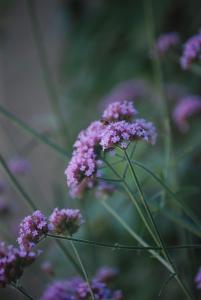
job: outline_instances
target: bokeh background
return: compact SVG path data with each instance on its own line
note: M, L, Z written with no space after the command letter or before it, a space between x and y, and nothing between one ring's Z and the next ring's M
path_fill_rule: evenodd
M180 33L182 42L201 28L201 2L197 0L152 1L146 0L127 1L103 0L36 0L32 1L0 0L0 103L31 126L64 146L68 154L71 152L73 143L79 131L84 128L92 121L100 117L105 102L116 86L127 80L135 80L136 88L145 90L136 105L141 114L157 124L160 133L161 120L157 104L157 91L150 49L150 35L153 28L155 38L163 32L176 31ZM68 160L59 159L54 152L46 146L39 143L0 115L0 142L1 152L6 159L17 156L25 157L31 163L31 173L24 178L20 179L27 191L31 194L39 208L48 214L54 206L65 207L80 207L88 223L80 232L80 236L104 241L133 243L125 233L107 214L98 203L93 194L89 194L84 201L70 199L64 176L64 170ZM116 266L121 272L114 286L123 289L126 300L156 299L162 285L168 275L164 269L147 254L86 247L82 245L78 247L90 275L94 274L97 268L103 265ZM201 194L197 188L200 184L200 167L199 124L195 124L188 137L179 134L172 125L175 142L174 146L177 152L184 151L191 145L195 145L191 154L186 156L179 166L180 187L190 186L195 193L186 193L186 200L199 212L201 208L199 202ZM44 251L37 263L28 269L23 279L24 285L34 294L35 300L39 298L46 285L54 279L41 271L41 262L51 260L56 278L65 278L76 274L73 268L62 255L54 242L44 242ZM168 86L180 85L181 93L196 94L201 93L200 77L189 72L183 72L180 68L177 59L169 57L162 64L164 84ZM15 243L19 222L30 211L14 190L10 189L6 196L11 209L10 214L0 214L0 238ZM193 278L201 261L199 252L176 251L173 255L179 269L195 293ZM142 225L130 209L130 205L120 192L115 194L110 201L138 230L141 234L145 234ZM156 211L156 216L167 242L174 244L181 240L186 233L177 234L176 225ZM140 148L137 154L139 158L160 168L160 164L163 160L160 143L164 137L160 136L156 154L153 148L146 154L146 147ZM162 294L162 299L185 299L173 280ZM23 298L10 288L0 289L0 299L5 300ZM146 178L142 178L151 195L155 189ZM62 128L64 139L58 133L58 128ZM58 105L55 109L54 102L56 96ZM172 102L168 102L168 106L171 111ZM6 178L1 171L0 177Z

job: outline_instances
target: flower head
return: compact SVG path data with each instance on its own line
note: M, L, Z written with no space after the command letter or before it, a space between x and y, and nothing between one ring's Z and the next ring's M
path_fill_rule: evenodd
M15 175L20 175L22 176L27 174L30 170L30 165L28 161L22 158L14 158L12 159L8 162L8 165L11 172Z
M200 267L196 275L195 280L196 285L197 289L201 289L201 269Z
M181 99L176 106L173 112L173 119L175 123L180 131L185 133L186 132L189 130L189 126L188 122L189 118L193 116L201 113L201 99L200 97L191 95L192 96L187 96Z
M182 56L180 60L181 67L185 70L189 68L193 62L197 61L196 60L200 62L201 60L201 32L199 32L199 33L195 35L188 39L186 43L184 44Z
M127 121L122 121L111 123L107 126L103 132L102 137L100 144L104 150L112 149L113 148L117 145L121 147L122 148L126 149L130 141L141 139L142 139L152 144L156 143L156 130L154 126L151 122L148 122L143 119L138 119L134 121L136 122L131 123L125 122Z
M168 33L162 34L157 40L155 46L154 52L160 56L164 55L165 54L170 50L175 47L175 46L179 44L180 40L178 33L174 32L170 32Z
M107 121L108 122L124 120L131 120L137 113L136 109L134 107L133 103L130 101L118 101L110 104L108 106L103 113L103 117L102 115L103 120Z
M105 267L100 268L97 272L95 276L95 278L99 281L106 283L108 283L114 280L114 278L116 278L119 272L118 272L117 268L105 266Z
M50 230L58 234L61 234L66 232L70 234L70 235L75 233L79 228L84 221L79 209L61 209L55 208L53 212L50 216L49 218L50 226Z
M8 284L12 282L14 282L22 276L25 267L33 263L36 258L36 253L32 252L27 252L17 248L11 245L7 246L4 242L0 242L0 287L4 287Z
M33 213L33 214L28 216L24 218L20 225L19 236L17 240L19 245L21 249L28 251L30 251L48 231L48 225L46 217L38 210Z

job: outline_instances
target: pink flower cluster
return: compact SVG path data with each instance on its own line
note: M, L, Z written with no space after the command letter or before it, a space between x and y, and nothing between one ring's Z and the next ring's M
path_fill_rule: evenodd
M46 217L38 210L33 213L33 214L26 217L24 219L20 225L19 236L17 240L19 245L21 249L28 251L30 251L48 231L48 225Z
M33 252L27 252L20 249L16 248L11 245L7 246L4 242L0 242L0 286L1 288L12 282L16 282L22 275L24 270L24 268L28 266L34 262L37 256L37 254Z
M137 113L136 109L134 108L133 103L129 101L125 101L119 102L118 101L110 104L108 106L105 110L102 117L103 117L103 120L110 122L120 120L131 120Z
M59 210L58 208L55 208L49 218L50 226L49 225L50 230L57 234L65 233L66 232L71 235L75 233L83 223L84 221L79 209L63 209Z
M169 32L164 34L163 34L157 39L154 51L157 54L161 56L165 54L171 49L177 45L178 45L180 41L180 37L179 37L178 33L174 32Z
M67 178L67 183L70 188L70 192L72 196L80 195L85 188L93 187L95 184L97 170L100 163L101 163L100 156L101 151L110 150L118 146L126 148L131 141L140 139L148 142L154 144L156 140L156 130L153 124L143 119L139 119L132 121L133 118L137 112L133 105L133 103L128 101L121 101L109 104L109 105L103 113L102 117L103 121L98 121L94 122L85 130L80 133L77 140L74 145L74 149L72 157L65 171L65 174Z
M185 70L189 68L193 62L197 61L196 60L200 62L201 60L201 32L197 33L199 34L193 36L189 39L187 41L184 46L182 56L180 60L181 67Z
M191 96L187 96L181 99L176 106L173 112L173 119L175 123L180 131L185 133L186 132L189 130L189 126L188 122L189 118L193 116L201 113L201 98L197 96L189 95Z

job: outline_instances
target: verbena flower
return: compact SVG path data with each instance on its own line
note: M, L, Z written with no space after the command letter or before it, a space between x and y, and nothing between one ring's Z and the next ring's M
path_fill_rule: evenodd
M20 245L20 248L24 250L29 251L37 244L44 235L48 233L48 225L46 217L38 210L33 213L33 214L28 216L24 218L20 225L19 236L17 240L19 245Z
M101 144L103 150L106 150L111 149L118 145L120 147L124 149L126 149L130 141L132 141L142 139L152 144L156 143L156 130L153 124L143 119L138 119L133 122L134 123L129 123L125 121L121 121L112 123L105 127L105 129L102 133L102 137L100 142L100 146Z
M127 120L131 120L137 113L136 109L134 107L133 103L129 101L118 101L110 104L108 106L103 113L102 117L103 119L104 120L109 122L114 121Z
M199 32L199 33L195 35L188 39L186 43L184 44L183 51L180 61L181 66L184 70L188 69L191 65L192 63L197 61L200 62L201 60L201 32Z
M119 273L117 268L105 266L105 267L100 268L95 275L95 278L99 281L106 283L108 283L112 281L117 277L118 273Z
M74 145L74 149L72 157L65 171L67 178L67 183L69 187L73 188L77 186L85 177L90 177L96 173L98 161L97 158L98 147L100 139L100 134L104 125L101 122L97 121L91 124L87 129L81 132L78 136L77 140Z
M45 273L50 276L54 276L55 272L54 273L54 269L51 263L52 262L46 261L44 261L41 266L41 270Z
M0 242L0 287L4 287L8 284L12 282L16 282L22 275L25 267L26 267L35 261L37 254L33 252L27 252L17 248L11 245L7 246L4 242Z
M197 289L201 289L201 269L200 267L195 277L195 281Z
M102 198L104 197L111 196L115 191L116 190L114 185L111 184L106 182L99 182L96 187L96 196Z
M189 130L189 124L188 122L190 117L194 116L201 113L201 97L191 95L183 98L178 102L173 112L173 119L176 125L180 131L185 133L186 132Z
M8 163L8 166L11 172L15 175L20 175L22 176L27 174L30 170L30 165L28 161L22 158L15 158L11 159Z
M55 208L53 212L50 216L49 219L50 225L49 227L51 231L57 234L62 234L66 232L70 234L70 235L75 233L79 228L84 221L79 209L61 209Z
M40 300L86 300L90 299L91 295L90 290L92 291L96 300L121 300L123 299L123 295L121 291L113 291L104 283L94 279L90 284L90 285L82 279L80 278L75 277L70 280L58 281L54 283L50 286L47 289L44 293Z
M159 54L157 55L162 56L165 54L173 48L178 45L180 41L180 37L179 37L178 33L174 32L168 32L170 33L165 33L158 37L158 38L155 45L154 50L154 54Z

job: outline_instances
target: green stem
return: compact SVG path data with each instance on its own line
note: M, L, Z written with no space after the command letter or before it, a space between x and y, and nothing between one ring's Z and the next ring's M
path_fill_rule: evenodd
M39 19L36 12L35 4L33 0L26 0L28 14L30 19L31 24L32 32L38 53L39 60L43 76L44 81L50 102L52 109L56 119L61 131L61 136L64 140L66 145L68 133L65 122L64 121L59 106L59 97L57 91L57 89L51 75L51 70L49 65L47 52L44 43L44 41L40 25Z
M173 263L171 259L164 243L161 236L153 217L148 205L146 201L139 182L137 176L126 151L127 150L124 151L126 159L133 177L134 181L136 184L142 202L144 206L149 219L153 229L155 233L156 239L158 240L157 244L162 247L162 251L164 255L164 256L172 267L174 271L176 280L182 289L184 293L187 297L188 299L192 299L190 292L189 292L180 278Z
M18 286L14 283L11 283L11 286L17 290L24 296L28 299L33 300L34 300L34 298L28 294L26 290L22 287Z
M72 240L70 240L70 243L72 247L76 257L81 267L83 275L88 285L90 293L92 300L95 300L95 298L92 290L91 287L87 272L86 271L81 259L79 254Z
M1 105L0 106L0 112L1 114L15 125L22 129L26 132L33 136L35 139L47 145L58 154L62 157L65 158L66 158L68 154L67 154L66 150L61 147L57 144L48 139L46 136L40 133L36 130L31 127L26 123L10 112Z

